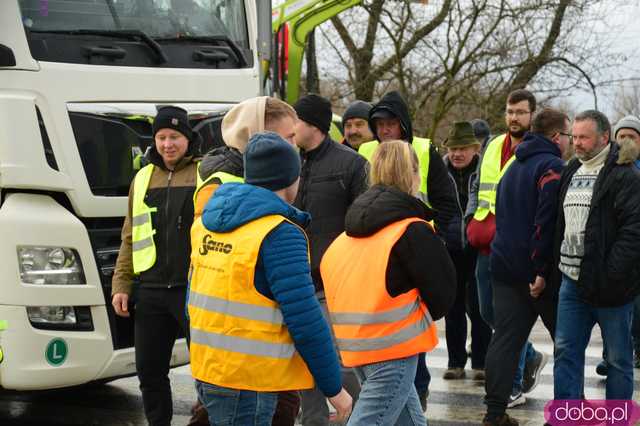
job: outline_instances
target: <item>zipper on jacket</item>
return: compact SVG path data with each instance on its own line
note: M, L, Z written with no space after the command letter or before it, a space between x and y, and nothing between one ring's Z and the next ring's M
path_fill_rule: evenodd
M166 254L166 263L165 267L167 268L167 278L170 279L170 275L168 270L170 264L169 247L170 227L168 226L169 222L170 193L171 183L173 172L174 171L170 170L168 175L167 184L167 193L165 205L166 231L166 244L165 248ZM167 288L171 288L171 284L172 283L168 282Z

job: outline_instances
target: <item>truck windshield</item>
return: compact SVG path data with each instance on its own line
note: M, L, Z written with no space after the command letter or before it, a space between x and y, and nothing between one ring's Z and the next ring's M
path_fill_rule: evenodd
M53 31L70 31L86 29L99 30L139 30L153 38L167 38L217 36L225 36L243 48L249 48L244 2L240 0L19 0L23 23L26 29L36 32Z

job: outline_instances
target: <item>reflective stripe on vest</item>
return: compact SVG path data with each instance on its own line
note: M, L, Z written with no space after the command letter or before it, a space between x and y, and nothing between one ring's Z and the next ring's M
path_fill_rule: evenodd
M332 243L325 253L321 262L321 273L332 325L343 364L348 367L358 366L387 360L403 358L433 349L438 343L436 326L427 309L428 301L421 301L419 292L415 289L395 297L389 295L386 288L386 269L392 248L411 223L424 221L417 218L409 218L389 225L371 236L364 238L352 238L343 233Z
M151 268L154 264L156 260L156 251L153 236L156 232L153 228L151 218L151 214L156 212L158 208L151 208L145 204L144 200L154 168L153 164L149 164L141 169L136 175L134 179L131 226L132 226L132 257L134 274L138 274Z
M430 147L431 143L430 139L425 138L413 137L412 146L417 155L419 162L420 178L421 176L420 192L427 196L427 205L431 206L428 200L428 188L427 184L430 158ZM379 145L379 141L370 141L360 145L358 152L361 155L371 162L373 156Z
M156 250L153 236L156 232L152 223L151 214L156 212L157 208L147 206L144 200L154 169L154 164L149 164L138 171L134 179L134 183L131 218L132 234L132 258L134 274L139 274L149 269L155 264L156 258ZM200 181L199 174L196 169L196 182Z
M207 203L219 185L212 184L212 181L219 180L222 184L232 182L244 183L243 177L239 177L229 173L219 171L214 173L204 180L200 179L200 174L198 173L199 182L194 193L193 199L194 207L194 218L200 217Z
M276 391L306 389L313 388L313 379L304 361L297 351L285 323L278 303L262 295L255 289L254 276L260 248L265 237L276 227L288 219L278 215L271 215L249 222L230 232L218 233L207 230L202 223L201 218L195 220L191 230L192 253L191 257L192 269L188 307L190 321L191 343L190 351L192 374L198 380L230 388L257 391Z
M511 157L501 170L502 149L506 137L506 133L490 141L482 158L482 162L480 168L480 178L478 194L478 205L473 217L476 221L483 221L490 213L495 215L495 206L498 183L509 167L514 160L515 156Z

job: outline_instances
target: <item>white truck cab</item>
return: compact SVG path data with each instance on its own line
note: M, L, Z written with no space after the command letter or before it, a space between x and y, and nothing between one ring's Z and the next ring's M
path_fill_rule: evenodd
M130 182L143 161L143 154L151 142L151 121L159 105L176 104L188 109L192 123L203 137L202 153L219 143L219 125L222 114L233 104L261 93L257 0L1 0L0 9L0 388L16 390L52 389L135 374L132 319L116 317L111 306L111 278L120 243L120 235ZM172 365L188 363L187 349L183 337L174 345Z

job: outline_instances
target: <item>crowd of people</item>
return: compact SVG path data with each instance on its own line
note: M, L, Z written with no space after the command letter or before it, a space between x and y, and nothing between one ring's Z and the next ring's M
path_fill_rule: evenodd
M398 92L389 92L374 105L356 100L343 113L344 141L333 141L329 136L333 108L327 99L310 93L291 106L270 96L250 99L232 107L221 122L223 146L201 156L196 150L198 134L190 128L187 111L174 106L160 108L153 122L153 144L131 186L121 245L114 276L112 303L117 316L134 316L136 361L145 414L150 426L171 425L173 403L168 375L173 344L179 335L187 336L197 396L190 425L294 425L298 416L304 426L344 422L350 425L427 425L430 378L428 353L439 343L436 321L444 317L448 364L443 379L462 380L469 357L472 380L486 383L484 425L518 425L505 409L525 403L549 357L553 356L554 399L584 399L585 352L595 324L599 324L605 349L598 373L606 376L606 399L632 400L634 366L640 369L640 119L629 115L612 127L604 113L586 109L572 118L557 109L538 108L534 94L521 88L509 94L505 107L506 133L492 136L488 123L482 119L454 122L442 145L447 151L443 157L431 140L415 136L407 104ZM527 340L539 316L554 342L554 354L543 354ZM470 352L467 348L467 316L471 326Z

